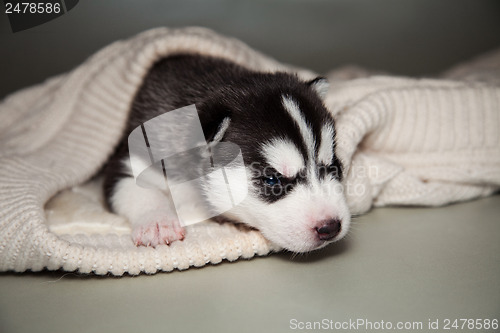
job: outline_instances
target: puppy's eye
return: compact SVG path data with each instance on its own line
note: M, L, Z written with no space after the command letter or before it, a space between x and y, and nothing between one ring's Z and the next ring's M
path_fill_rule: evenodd
M266 185L271 186L279 185L281 182L279 178L273 175L271 176L265 177L263 180Z

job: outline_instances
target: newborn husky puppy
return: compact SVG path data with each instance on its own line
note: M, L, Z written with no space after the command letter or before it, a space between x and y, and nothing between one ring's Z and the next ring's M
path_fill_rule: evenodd
M113 211L129 219L133 227L132 237L136 245L155 246L183 239L186 231L180 226L169 192L142 188L136 184L131 172L127 139L132 130L156 116L195 103L207 143L218 141L236 143L241 150L248 180L248 194L240 204L223 214L224 219L245 224L260 230L267 239L293 252L305 252L317 249L342 238L347 232L350 222L350 216L340 184L342 175L341 166L335 155L335 136L334 121L324 106L321 99L326 93L329 84L322 77L305 83L294 75L283 73L262 73L251 71L227 60L199 55L178 54L161 59L151 68L134 100L122 142L106 168L104 188L107 203ZM217 195L211 193L206 196L212 205L217 207ZM227 186L221 181L220 187Z

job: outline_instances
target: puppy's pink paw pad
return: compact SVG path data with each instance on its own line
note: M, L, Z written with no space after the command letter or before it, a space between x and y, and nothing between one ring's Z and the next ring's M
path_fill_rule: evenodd
M156 221L136 226L132 232L132 238L136 246L151 246L155 247L164 244L168 245L173 242L179 240L183 240L185 236L185 230L180 226L179 222L175 220L176 221Z

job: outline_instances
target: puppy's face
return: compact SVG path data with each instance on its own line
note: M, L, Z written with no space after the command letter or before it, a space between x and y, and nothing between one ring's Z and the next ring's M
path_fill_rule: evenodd
M345 236L350 225L350 215L340 183L342 176L341 166L335 155L335 130L333 120L323 105L318 94L324 91L326 82L317 80L302 85L280 86L276 89L258 90L243 96L226 97L224 106L218 105L219 109L232 110L227 114L231 120L230 124L225 130L222 140L237 144L242 152L246 168L248 193L243 202L223 215L231 219L259 229L266 238L286 249L295 252L306 252L318 249ZM217 208L219 203L224 201L226 186L224 180L214 176L208 180L212 191L207 197L213 206Z

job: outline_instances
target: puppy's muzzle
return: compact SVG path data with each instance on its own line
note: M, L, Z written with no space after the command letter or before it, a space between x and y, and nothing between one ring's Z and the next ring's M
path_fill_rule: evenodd
M318 227L315 228L315 230L319 239L319 240L326 241L332 240L334 238L340 233L341 229L341 223L339 219L333 219L331 220L323 221L319 223Z

